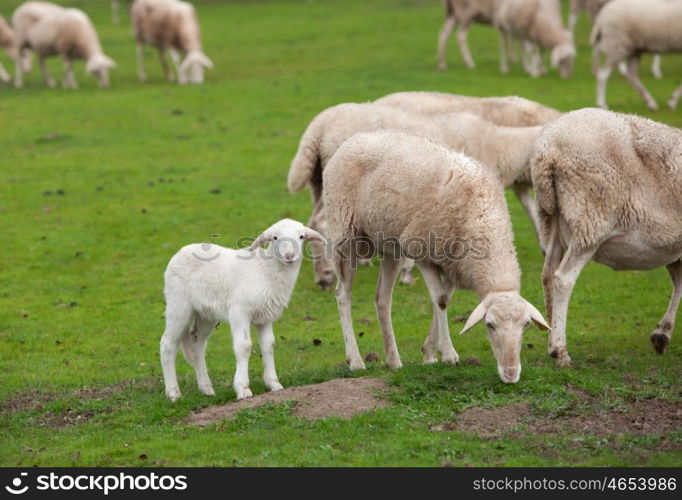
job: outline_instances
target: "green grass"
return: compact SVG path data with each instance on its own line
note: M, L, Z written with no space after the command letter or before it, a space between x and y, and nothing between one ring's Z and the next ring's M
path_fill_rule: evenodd
M293 417L286 406L244 411L235 420L198 430L181 422L194 409L235 399L229 385L234 366L228 327L220 326L209 343L208 366L218 394L213 400L199 395L187 363L177 362L184 398L174 405L164 399L157 349L163 326L162 275L169 258L181 245L210 239L230 247L239 236L252 236L283 216L305 221L310 211L308 194L288 195L284 182L301 133L315 113L338 102L370 100L393 91L425 89L477 95L519 94L566 111L595 103L586 19L578 24L579 55L574 78L564 81L554 72L534 81L516 66L508 76L498 74L497 37L491 28L474 26L469 37L477 69L465 70L452 39L447 72L435 69L435 40L444 16L436 0L197 1L206 51L217 65L200 88L165 84L155 56L149 51L147 84L138 83L127 15L121 27L110 24L108 1L67 2L84 7L98 27L105 51L118 62L110 90L100 90L78 64L79 91L47 90L36 71L27 76L25 90L0 86L0 267L0 402L28 393L54 395L42 408L0 413L0 465L438 465L446 461L461 465L680 465L681 431L666 434L667 447L656 437L585 438L580 447L570 433L483 440L463 432L430 432L429 426L454 418L464 408L528 401L538 415L552 416L572 400L566 384L602 397L607 404L654 396L679 401L680 343L675 338L666 356L655 355L647 337L666 308L671 284L665 271L618 273L591 263L579 279L571 305L568 334L574 367L561 371L546 354L546 335L533 327L524 341L536 347L523 350L524 373L518 386L501 384L483 327L456 337L460 324L451 324L455 346L462 357L479 357L482 366L422 366L420 348L431 318L425 286L396 288L393 319L405 367L394 374L376 364L366 372L392 383L391 406L347 421L333 419L311 422ZM291 387L348 375L333 293L321 293L313 283L311 267L304 265L290 306L275 327L277 368L283 385ZM540 306L542 260L529 223L516 199L509 197L526 298ZM682 125L681 112L648 113L635 91L617 74L608 85L611 108L643 114L676 126ZM359 271L355 289L354 318L374 318L373 297L377 266ZM664 80L654 81L643 68L643 81L662 104L680 81L682 58L663 57ZM375 320L358 326L361 352L384 353ZM86 423L59 428L47 425L51 414L94 414ZM450 316L466 314L477 302L470 292L456 292ZM264 392L257 348L250 363L254 393ZM93 398L81 398L73 392L80 387L101 388L117 385ZM19 1L0 0L0 12L8 18ZM60 76L60 62L54 59L49 65Z

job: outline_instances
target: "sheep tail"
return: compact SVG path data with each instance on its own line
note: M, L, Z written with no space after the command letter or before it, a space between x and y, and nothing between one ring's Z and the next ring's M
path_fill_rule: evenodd
M321 172L319 144L319 138L318 127L315 119L307 128L300 141L298 150L291 164L288 175L288 188L291 193L297 192L304 188L308 183L315 183L315 179L319 178L321 181Z
M535 155L531 160L531 170L532 180L536 193L536 199L540 210L548 215L554 214L557 209L557 197L555 185L553 162L551 157L545 153L542 152Z
M445 10L446 18L452 17L454 14L454 10L450 0L443 0L443 2Z

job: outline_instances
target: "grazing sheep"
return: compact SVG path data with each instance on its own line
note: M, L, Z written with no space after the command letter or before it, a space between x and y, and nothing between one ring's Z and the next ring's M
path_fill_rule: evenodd
M496 10L493 22L501 33L501 71L508 72L508 66L506 58L507 52L506 44L509 38L514 37L521 39L524 47L523 53L524 69L533 77L539 76L543 71L539 48L551 50L551 66L559 69L559 73L562 78L568 78L572 74L576 53L571 33L563 27L559 0L504 0Z
M567 313L572 290L583 267L592 259L615 270L647 270L666 265L673 282L673 294L666 312L651 336L651 341L659 354L665 351L671 337L682 292L682 169L682 131L644 118L594 109L584 109L566 114L546 127L538 141L531 162L532 178L536 191L544 243L547 250L542 274L547 314L553 327L549 343L549 352L562 367L571 364L566 347L566 331Z
M146 75L144 67L144 45L148 44L157 48L162 67L168 81L173 81L175 77L166 58L166 51L168 51L176 68L178 83L182 85L189 83L200 84L204 82L204 69L210 69L214 67L213 63L202 51L199 22L194 8L191 3L175 0L134 0L131 11L133 22L134 37L137 43L137 53L138 75L141 81L146 81Z
M541 314L520 295L520 272L513 243L513 236L502 185L493 172L463 154L452 151L425 138L394 131L379 131L354 135L341 146L323 172L325 188L323 198L326 209L329 233L334 249L334 266L338 281L336 295L346 348L346 356L352 370L365 368L353 332L351 310L353 276L358 255L355 242L360 238L383 256L375 299L378 320L382 331L387 365L392 368L402 367L391 322L392 291L402 255L414 259L424 278L432 301L433 317L431 329L422 349L425 363L435 363L437 349L441 352L443 362L456 364L459 358L450 340L446 309L455 288L474 290L481 300L464 326L462 334L484 318L500 376L504 383L517 383L521 374L520 353L523 330L533 320L543 328L549 328Z
M325 234L324 204L322 200L323 184L322 172L341 144L355 133L383 129L394 129L417 134L439 142L455 150L462 151L494 169L505 187L512 187L537 229L536 208L532 197L528 161L533 142L540 132L540 127L503 127L497 126L475 115L463 113L436 115L429 119L404 112L397 108L370 103L344 103L327 109L314 118L301 138L298 151L291 164L288 177L289 192L297 192L307 185L311 187L313 210L308 225ZM312 245L313 250L316 282L324 289L329 289L333 283L333 274L330 261L324 256L322 245ZM405 266L401 282L407 284L413 282L410 265Z
M272 326L289 302L300 268L304 241L322 240L322 236L296 221L285 219L274 224L259 236L249 248L235 250L205 243L185 246L170 260L165 274L166 328L160 343L160 353L167 397L174 401L181 397L175 369L177 350L180 345L186 359L195 369L199 390L206 395L215 395L206 369L205 354L208 337L218 322L229 322L232 332L233 346L237 363L233 386L239 400L253 396L249 387L248 366L251 351L250 326L255 325L258 331L264 367L265 386L272 391L283 389L276 374L273 350L275 339ZM267 250L259 248L269 243Z
M593 48L593 67L597 80L597 106L607 109L606 94L607 83L613 69L621 62L625 62L627 66L625 76L643 99L650 110L658 109L656 101L646 89L638 77L638 68L641 54L645 52L660 53L682 51L682 2L667 0L619 0L608 3L597 16L592 30L590 42Z
M17 52L14 32L10 27L2 16L0 16L0 46L13 61L17 58ZM0 80L7 82L11 80L11 77L0 62Z
M497 125L517 127L542 125L559 117L561 112L531 100L516 96L490 97L476 97L436 92L399 92L386 95L374 101L375 104L397 107L409 112L429 116L447 113L470 113L475 114Z
M46 58L53 55L61 55L65 69L63 83L64 88L77 88L77 84L73 71L73 60L84 59L86 63L86 72L96 77L101 88L110 86L108 71L116 66L115 62L103 53L97 32L86 14L79 9L62 7L48 2L31 1L23 4L16 9L11 19L15 30L17 48L21 55L16 60L15 87L23 87L23 72L25 68L25 51L30 50L36 52L46 84L50 87L55 87L55 81L48 71L45 62Z
M572 35L575 35L575 26L579 16L582 11L586 11L591 22L593 23L598 14L605 5L612 0L571 0L570 13L568 23L568 28ZM661 59L659 54L655 54L652 61L651 70L652 75L660 80L663 76L661 69ZM628 66L622 62L618 69L625 75Z

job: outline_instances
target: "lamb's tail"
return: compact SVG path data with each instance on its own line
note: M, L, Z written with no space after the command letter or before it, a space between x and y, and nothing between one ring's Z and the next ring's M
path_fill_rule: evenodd
M320 147L319 126L314 119L306 130L301 139L298 150L291 164L288 175L288 188L291 193L298 192L311 182L313 185L318 177L321 181Z

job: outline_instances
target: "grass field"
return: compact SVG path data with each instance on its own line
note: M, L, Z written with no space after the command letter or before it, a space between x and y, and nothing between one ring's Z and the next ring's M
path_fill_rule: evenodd
M436 90L476 95L518 94L564 110L594 105L594 82L590 72L589 25L583 17L578 28L579 54L573 79L561 81L555 71L534 81L515 66L509 75L498 74L497 37L491 28L475 26L469 40L478 68L466 71L452 39L447 72L435 69L435 41L443 17L440 2L432 0L195 1L203 26L205 51L217 65L202 87L181 87L164 83L156 57L149 51L147 84L138 83L127 14L121 26L111 26L108 1L64 2L85 8L98 28L106 52L118 62L110 90L100 90L78 64L79 91L47 90L35 69L23 90L0 86L0 356L0 466L135 465L426 465L681 465L682 431L664 428L641 432L591 434L560 426L563 418L596 418L650 402L680 410L680 333L664 356L655 355L648 338L666 307L671 285L666 271L618 273L591 263L581 275L572 300L568 330L572 369L557 369L546 353L546 334L532 327L526 334L521 382L513 387L500 383L483 326L459 338L460 323L451 323L454 345L462 358L478 358L480 364L422 366L420 347L430 322L430 304L421 279L415 287L397 287L394 299L394 325L405 368L395 373L382 367L383 348L372 305L377 267L360 269L355 285L354 318L372 318L357 325L361 352L380 354L366 373L390 383L389 406L354 418L310 421L295 417L287 405L243 411L232 421L200 429L182 422L195 409L235 399L230 385L234 364L228 327L220 326L209 343L208 364L217 394L214 400L200 395L188 364L177 362L184 398L174 405L165 400L158 359L158 341L163 330L162 274L171 255L186 243L210 240L230 247L239 236L252 236L282 217L308 220L308 194L288 195L285 176L304 127L318 111L342 101L365 101L398 90ZM316 289L310 266L304 264L290 307L275 327L277 369L285 387L357 375L347 370L334 296ZM516 431L488 439L469 432L431 430L469 407L500 407L526 401L535 420L560 424L553 432ZM529 223L517 201L509 197L523 277L523 295L542 309L541 257ZM665 110L651 114L621 76L613 75L608 100L614 110L639 113L681 127L682 113ZM680 82L682 59L678 56L663 57L664 80L656 81L643 69L643 81L662 105ZM477 302L470 292L456 292L450 311L451 318L470 312ZM255 347L250 371L254 393L262 393L261 364ZM0 0L0 13L8 18L20 1ZM59 60L50 65L61 76Z

